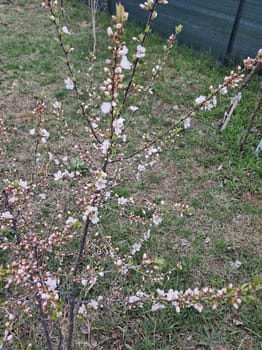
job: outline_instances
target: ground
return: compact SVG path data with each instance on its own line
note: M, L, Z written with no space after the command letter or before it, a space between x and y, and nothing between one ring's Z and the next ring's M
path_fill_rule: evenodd
M153 201L164 200L170 206L164 221L155 232L150 248L156 256L164 256L166 266L170 268L181 261L183 269L169 280L164 287L184 289L194 286L210 285L220 288L229 283L242 284L257 275L261 277L262 238L261 233L262 219L261 157L255 157L253 151L258 141L255 135L250 136L244 152L239 152L239 141L254 107L262 77L256 77L243 96L242 106L238 108L232 121L224 133L219 133L219 126L229 100L222 101L218 108L211 112L202 111L193 118L191 128L175 137L173 141L163 145L158 164L138 181L128 177L118 190L135 194L143 203L143 197L149 196ZM37 1L0 1L1 71L0 100L0 116L4 121L8 136L1 145L0 175L1 181L8 177L31 179L32 156L30 152L33 148L28 132L35 124L31 111L35 106L37 100L43 97L47 104L56 98L63 103L66 119L71 129L71 134L66 136L68 149L78 141L83 147L88 146L83 126L85 122L76 114L77 106L72 94L65 90L63 82L67 75L66 69L60 59L59 47L53 39L54 33L46 15ZM153 314L147 311L129 311L107 310L97 318L87 321L88 336L85 345L87 349L214 349L218 350L241 349L261 349L262 343L260 332L262 325L262 315L261 302L244 305L238 312L224 306L216 312L208 310L201 314L188 310L178 315L172 310ZM167 69L156 86L152 103L142 111L137 124L145 129L153 128L157 131L164 125L168 126L176 118L190 109L196 97L207 92L209 85L221 83L229 68L221 67L209 56L195 54L191 50L179 46L175 48L167 63ZM87 33L89 25L87 8L75 1L67 3L66 21L68 20L73 33L75 66L84 71L91 35ZM106 43L105 31L110 19L105 13L98 16L98 70L103 67L106 51L102 49ZM149 42L149 57L153 59L162 52L163 38L155 36ZM120 244L125 239L121 232L121 220L108 224L108 230L112 230ZM180 217L174 206L175 202L193 207L192 215ZM59 154L64 153L57 143L57 135L52 135L51 148ZM261 112L256 121L257 129L261 128ZM131 25L129 36L140 29ZM53 120L51 124L58 134L59 129ZM141 66L141 71L148 73L146 66Z

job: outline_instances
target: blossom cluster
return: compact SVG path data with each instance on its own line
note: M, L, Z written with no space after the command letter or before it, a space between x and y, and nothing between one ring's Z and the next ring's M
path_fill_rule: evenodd
M26 179L20 175L17 180L5 182L1 198L3 210L0 215L0 228L4 235L0 247L10 257L0 273L5 285L5 291L15 296L7 300L4 306L7 319L3 342L10 344L17 329L15 324L23 321L25 315L29 317L37 316L37 322L42 324L48 345L59 332L69 339L73 334L75 317L85 321L91 310L98 310L119 301L129 308L150 304L153 312L172 305L179 313L181 309L192 307L201 312L204 306L211 305L214 309L221 303L228 301L236 308L240 307L242 295L253 292L251 286L245 289L231 286L218 290L211 287L183 291L158 289L147 292L141 289L129 296L122 295L122 286L129 283L133 273L140 274L143 282L148 278L151 286L169 279L170 271L165 272L163 259L146 252L152 234L160 228L165 219L164 212L169 210L181 216L191 214L190 206L179 204L167 205L163 199L158 204L152 200L137 198L124 194L112 194L124 178L139 181L148 168L158 163L161 147L157 142L164 139L172 130L176 130L177 124L163 133L138 133L140 148L128 154L128 141L126 131L145 101L144 94L139 103L127 102L127 96L133 92L135 97L140 92L151 94L153 83L160 74L181 27L176 27L176 34L171 34L163 50L163 57L152 69L152 75L146 88L135 81L137 64L147 58L145 43L152 22L157 16L156 8L158 4L166 4L167 0L149 0L139 6L144 10L149 11L148 24L143 33L134 38L136 48L131 62L128 46L123 37L128 14L121 3L117 4L112 26L107 28L107 34L110 41L110 58L106 60L105 78L99 89L90 84L86 91L90 101L80 103L79 113L86 117L87 127L86 143L67 144L68 139L61 137L56 151L52 149L51 125L44 126L41 115L46 112L45 101L39 101L32 114L39 119L38 124L30 128L26 135L30 141L37 139L35 153L37 161L33 165L33 173ZM68 71L68 75L64 81L65 88L75 93L78 100L82 98L69 56L73 49L64 45L64 40L73 33L66 25L60 24L58 16L58 1L43 1L42 5L48 11L50 20L55 27ZM209 96L199 96L195 101L196 106L211 111L217 104L217 94L227 94L227 87L236 87L244 77L239 69L225 78L224 84L215 89L211 86ZM128 231L126 240L122 242L112 239L108 232L117 219L121 229ZM64 119L61 101L54 101L51 108L59 128ZM192 113L182 117L179 123L184 125L178 130L188 129L191 125ZM111 278L109 285L113 285L113 291L105 287L108 275L116 277L113 283ZM91 54L89 61L91 67L87 77L92 82L92 65L95 59ZM251 59L244 62L247 69L256 63ZM136 165L129 168L122 164L129 161ZM175 271L182 269L182 264L174 263ZM5 129L0 118L0 130ZM71 132L64 124L68 136Z
M242 299L252 298L256 288L256 283L248 283L240 287L235 287L231 284L227 287L220 289L216 289L212 287L207 287L190 289L190 288L184 291L170 289L167 291L157 288L154 293L149 293L142 290L139 290L134 294L125 299L118 299L116 300L112 299L108 300L100 296L96 300L92 300L81 304L79 310L79 314L87 316L87 310L85 305L94 309L103 308L110 306L115 303L124 303L131 309L138 306L142 307L145 305L151 304L151 311L154 312L170 307L174 308L177 313L180 313L183 309L194 308L197 312L201 313L205 307L210 307L215 311L219 305L230 304L236 309L238 309L242 303Z
M242 289L238 287L233 287L232 283L226 288L216 289L209 287L190 289L190 288L185 291L181 291L170 289L166 292L160 289L157 289L154 295L139 291L136 294L129 297L128 302L131 308L135 304L141 304L150 302L152 305L151 310L154 311L165 309L169 305L173 306L178 314L183 309L192 307L199 312L203 311L204 306L208 305L215 309L221 304L228 303L232 304L235 309L238 309L242 302L241 297L253 291L253 285L244 286Z

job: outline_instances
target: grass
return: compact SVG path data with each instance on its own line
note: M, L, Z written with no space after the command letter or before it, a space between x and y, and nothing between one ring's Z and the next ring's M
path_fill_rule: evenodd
M125 181L114 190L115 195L127 197L133 195L141 205L136 213L140 213L144 196L150 195L157 203L164 199L171 209L167 210L164 221L155 232L147 246L155 257L163 257L164 270L172 269L177 263L182 262L183 270L174 272L161 288L185 289L194 286L210 285L220 288L230 282L241 284L261 273L261 229L262 199L261 176L262 162L261 157L255 157L253 151L259 140L251 133L243 153L239 152L239 142L255 104L262 77L256 77L250 84L228 127L223 133L219 133L219 125L230 100L224 99L213 112L199 112L192 121L193 127L163 146L159 164L133 185L132 176L134 169L128 167ZM3 156L0 165L1 180L12 177L17 179L31 177L32 158L30 153L34 148L28 139L28 130L36 124L29 113L35 106L36 99L43 96L48 104L54 97L62 102L70 132L66 137L67 147L73 160L71 166L83 172L83 177L88 176L88 170L79 159L73 145L78 142L84 150L89 145L83 130L87 122L76 113L77 104L72 95L64 89L63 80L68 74L60 59L61 53L54 39L54 31L37 1L16 1L0 3L1 37L1 96L0 115L8 129L8 141L1 146ZM230 350L235 349L257 350L262 348L262 339L260 333L262 325L262 313L261 304L246 304L237 312L228 307L222 307L216 312L209 310L199 314L193 310L187 310L178 315L172 309L153 313L145 310L126 310L120 307L106 309L87 322L88 341L80 339L76 348L97 349L135 349L139 350L200 349ZM185 113L192 105L195 98L201 94L205 94L211 84L215 85L222 82L229 69L222 67L210 56L196 53L185 47L176 46L169 58L163 76L154 88L155 93L149 106L145 106L137 123L146 130L150 127L157 132L162 125L168 126L181 113ZM87 66L87 56L91 45L90 18L85 6L76 1L66 2L67 11L64 21L74 34L68 38L75 48L73 55L74 66L84 72ZM132 231L127 224L115 214L113 210L105 216L103 230L105 235L110 235L125 253L133 242ZM104 13L98 15L97 72L99 76L106 57L107 38L105 33L111 19ZM151 70L154 60L161 56L163 39L154 34L148 42L148 52L149 62L139 68L142 74L141 83ZM50 141L52 149L58 154L63 155L64 149L58 143L61 124L54 120L49 121ZM176 202L186 204L194 209L193 215L181 217L172 209ZM123 285L124 290L132 290L141 277L131 276L129 282ZM128 38L136 35L142 29L131 24L128 29ZM72 210L73 199L67 197L65 187L63 196L67 210ZM51 198L43 209L42 215L48 217L52 208ZM255 126L261 130L261 111ZM238 259L242 265L237 269L231 266ZM79 73L79 79L84 84L85 76ZM106 281L113 290L115 281ZM144 281L144 289L149 288L149 281ZM72 245L72 256L76 248ZM1 260L9 259L5 254ZM99 289L108 288L100 284ZM45 349L40 345L34 349ZM171 109L176 104L177 110Z

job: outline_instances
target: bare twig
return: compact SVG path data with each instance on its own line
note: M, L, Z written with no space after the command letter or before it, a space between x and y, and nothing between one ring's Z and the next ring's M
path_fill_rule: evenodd
M83 231L82 238L80 245L75 263L73 268L72 279L73 279L72 284L72 290L69 303L70 303L69 316L68 334L67 345L67 350L71 350L72 348L73 334L74 330L75 316L74 314L76 303L77 282L76 279L80 266L84 252L86 242L88 235L88 230L90 222L90 218L87 218Z
M54 321L54 327L58 332L58 339L57 350L62 350L63 340L63 335L61 329L58 325L56 321Z
M236 96L241 97L241 94L242 92L246 87L249 82L253 77L260 69L262 65L260 62L257 62L254 66L250 73L248 74L238 89L237 92ZM232 99L231 103L228 109L225 113L224 116L223 123L220 130L223 131L226 127L240 99L239 98L237 99Z
M123 157L115 159L109 161L109 164L126 160L132 158L138 154L142 153L144 151L149 148L156 143L161 140L165 137L180 124L186 119L191 116L194 110L189 111L187 114L181 118L170 127L163 132L163 133L159 135L149 142L144 146L138 149L132 153ZM175 131L173 135L177 134Z
M60 46L65 57L65 62L69 72L70 77L73 79L74 85L74 90L79 101L81 101L80 96L81 95L76 81L75 80L75 75L69 57L69 52L65 47L61 32L60 26L57 20L54 12L51 5L49 3L48 8L50 13L53 17L54 19L52 22L55 26ZM83 103L81 103L80 106L82 114L86 117L89 126L92 133L94 137L98 143L102 143L101 142L92 125L92 123L89 117L86 112L85 107Z
M250 118L249 123L244 135L243 136L240 143L240 150L242 151L246 142L248 136L250 132L255 119L258 112L262 104L262 87L261 87L258 100Z
M89 4L91 9L92 25L93 43L93 53L94 57L96 53L96 45L97 41L96 36L96 15L98 3L97 0L89 0Z
M129 77L129 82L125 91L125 92L121 105L119 112L119 116L123 107L125 103L129 92L133 84L133 81L137 66L138 62L139 62L139 58L137 57L134 62L130 78ZM144 46L145 41L149 33L149 29L153 20L153 15L156 9L158 2L158 0L155 0L150 11L146 25L143 35L142 39L140 42L141 45Z
M42 325L44 333L46 339L46 343L48 350L53 350L52 342L51 339L48 327L47 321L44 314L43 310L42 301L40 297L41 296L37 296L38 307L40 314L40 318Z

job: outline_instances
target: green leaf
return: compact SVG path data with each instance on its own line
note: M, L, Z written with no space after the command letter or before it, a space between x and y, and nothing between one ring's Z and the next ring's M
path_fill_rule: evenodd
M176 34L180 34L183 29L183 25L179 24L179 25L175 27L175 32Z
M146 25L145 32L146 33L150 33L151 29L149 25Z

